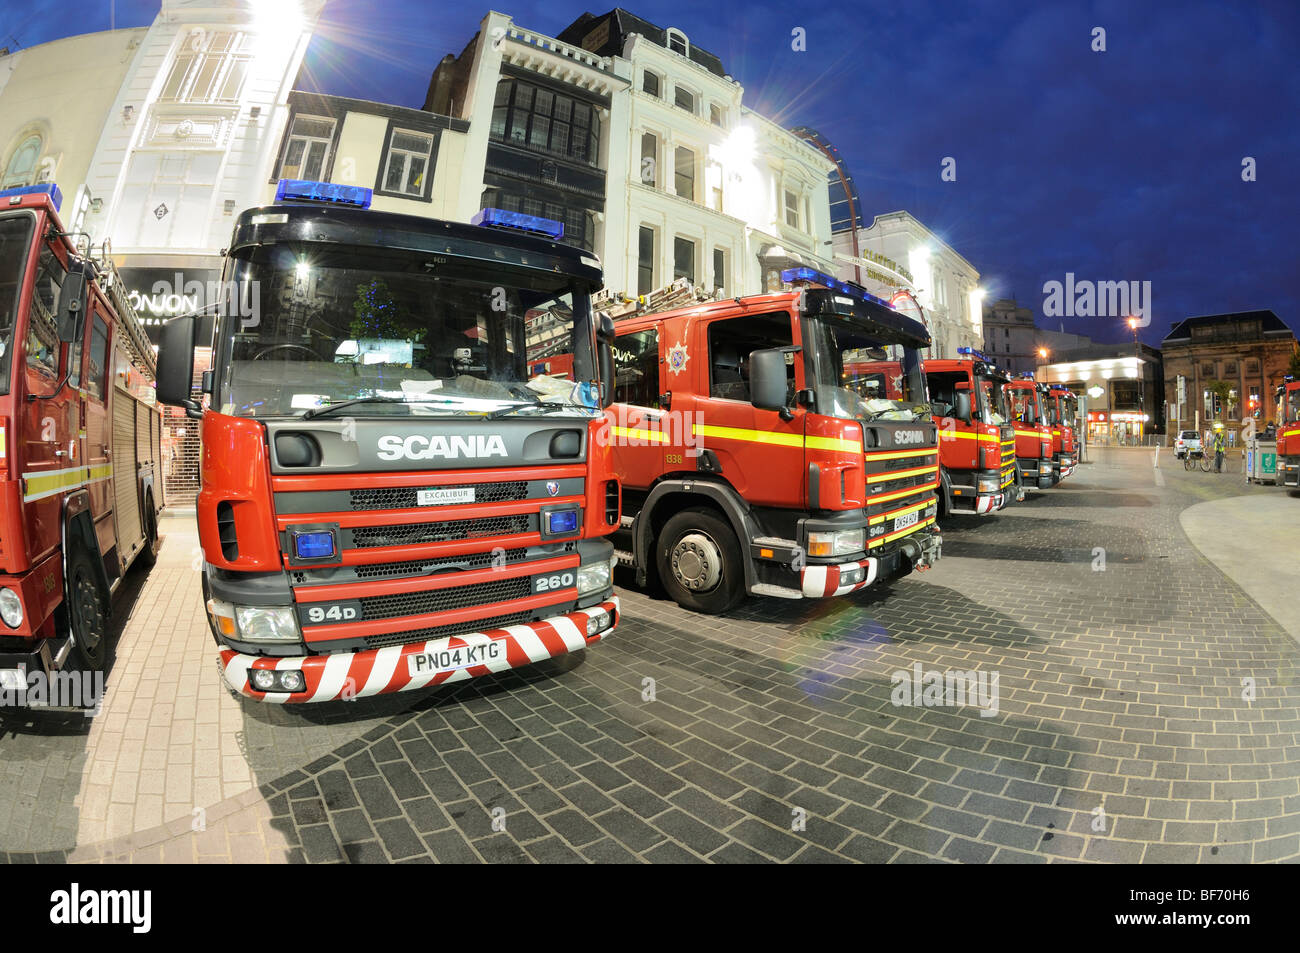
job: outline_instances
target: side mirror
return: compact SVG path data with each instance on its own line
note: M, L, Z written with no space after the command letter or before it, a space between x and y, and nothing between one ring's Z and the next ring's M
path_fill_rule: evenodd
M615 379L615 369L611 345L610 341L602 337L598 344L598 356L601 392L601 407L606 410L614 401Z
M196 326L194 317L178 317L168 321L162 326L157 363L157 397L162 403L184 407L188 417L201 417L201 405L192 398L194 349Z
M971 394L967 391L957 390L954 395L953 414L954 417L967 423L971 423Z
M60 342L73 343L80 340L85 328L86 267L83 262L73 261L62 285L58 304L57 329Z
M784 349L765 349L751 352L749 356L749 386L752 403L756 408L781 412L782 419L788 420L793 416L786 405L787 381L785 354Z
M615 329L613 320L608 312L602 311L596 313L596 330L598 339L606 341L613 341L615 337Z

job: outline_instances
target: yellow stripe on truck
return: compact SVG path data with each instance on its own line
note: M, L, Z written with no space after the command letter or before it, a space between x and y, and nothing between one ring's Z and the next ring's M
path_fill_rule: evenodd
M656 430L611 426L612 435L624 437L647 440L651 442L666 443L670 440L667 434Z
M806 438L802 435L713 425L703 425L697 424L692 426L692 431L696 436L711 437L795 448L804 448L853 453L862 453L862 442L832 437L810 436Z
M91 483L112 478L112 464L99 464L92 467L85 466L46 471L33 471L23 474L24 486L24 502L31 502L84 486Z

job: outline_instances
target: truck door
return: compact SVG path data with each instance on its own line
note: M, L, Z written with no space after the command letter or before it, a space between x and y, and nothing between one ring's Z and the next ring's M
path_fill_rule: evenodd
M673 411L682 410L687 421L695 421L694 411L700 411L699 423L684 424L696 433L697 448L705 458L697 467L707 472L712 465L751 504L791 507L805 499L804 432L803 410L796 408L790 420L782 420L779 412L757 409L750 401L749 378L749 355L756 350L794 345L792 318L787 312L715 319L706 325L697 324L693 344L696 354L696 392L708 395L704 401L694 395L680 403L674 395ZM794 407L797 364L793 353L787 355L787 405ZM674 356L670 347L666 362L669 368L682 359L683 355Z
M67 273L59 253L47 242L41 243L24 341L15 343L22 364L27 394L39 399L28 400L16 413L24 418L20 431L24 505L29 558L34 562L60 544L61 499L65 491L83 480L78 471L81 461L76 458L76 393L60 385L62 378L61 351L56 322L59 293Z
M615 370L614 403L610 409L612 442L617 473L624 486L636 489L649 488L665 470L665 457L673 454L679 463L683 452L679 442L675 448L669 444L677 435L665 426L667 415L661 406L660 353L659 329L657 325L646 329L618 334L613 346Z
M111 453L111 423L107 415L109 384L108 378L109 326L105 318L102 303L97 302L87 321L85 348L87 354L83 386L84 449L92 507L101 553L107 554L115 542L111 521L103 518L112 510Z

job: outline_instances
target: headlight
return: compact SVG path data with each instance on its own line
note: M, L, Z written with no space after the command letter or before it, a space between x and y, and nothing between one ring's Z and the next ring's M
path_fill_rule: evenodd
M23 623L23 611L21 599L11 588L0 588L0 618L11 628L16 628Z
M995 492L999 489L1000 483L998 478L989 478L978 480L978 492Z
M241 641L258 642L271 642L300 641L301 635L292 607L257 607L235 606L235 615L238 637Z
M611 565L609 561L603 560L599 562L581 565L578 570L577 585L579 596L588 595L608 588L611 583Z
M865 531L861 528L829 532L811 532L808 537L809 543L808 552L811 557L826 557L846 555L860 552L864 549Z

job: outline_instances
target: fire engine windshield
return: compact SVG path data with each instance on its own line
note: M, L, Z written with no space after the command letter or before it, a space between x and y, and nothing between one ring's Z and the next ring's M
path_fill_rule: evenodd
M28 214L0 219L0 394L9 394L13 331L17 314L17 307L31 243L32 217Z
M316 416L347 403L346 415L459 415L556 414L594 416L599 413L595 386L574 378L575 318L590 329L588 291L561 275L469 267L463 260L350 247L272 245L235 264L231 291L222 316L218 352L221 412L245 416Z
M916 348L884 329L835 316L807 316L803 329L804 345L810 352L811 379L817 413L841 417L909 421L930 417L930 412L920 354Z
M1287 399L1287 411L1286 418L1287 422L1291 422L1300 421L1300 388L1290 390Z
M1014 388L1008 393L1009 408L1014 420L1030 423L1048 423L1046 419L1042 417L1040 401L1036 390L1028 387Z

